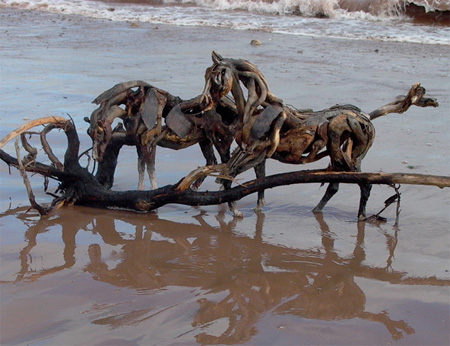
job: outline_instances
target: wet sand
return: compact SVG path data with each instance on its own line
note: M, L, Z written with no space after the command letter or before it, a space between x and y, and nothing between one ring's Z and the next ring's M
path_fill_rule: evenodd
M261 214L253 213L256 195L238 201L245 218L234 220L224 206L194 207L170 205L150 214L100 210L74 206L59 210L42 221L29 207L20 174L0 163L0 292L1 296L0 343L5 345L26 344L65 345L166 345L233 344L266 345L354 344L449 345L450 281L449 248L450 192L433 187L402 186L401 215L396 227L394 206L384 212L385 224L362 223L355 220L360 191L354 186L344 186L319 216L310 212L325 191L317 184L276 188L266 192L266 206ZM114 22L1 9L0 14L1 138L26 120L52 115L73 117L86 150L89 146L84 119L96 108L91 102L96 96L118 82L140 79L187 99L202 91L204 70L209 66L213 48L225 56L248 59L262 69L274 93L299 108L323 109L337 103L351 103L369 112L405 93L413 83L421 82L430 95L439 99L439 109L411 108L405 115L394 114L375 120L377 139L362 165L365 172L405 172L450 175L450 124L449 47L443 46L326 39L276 35L271 33ZM158 150L157 169L159 185L171 184L204 162L198 147L192 147L181 152ZM115 189L135 189L137 182L135 151L129 147L120 157ZM373 186L367 212L377 213L394 190L384 186ZM51 201L43 192L43 179L32 177L33 187L39 201ZM269 174L304 168L269 162ZM53 139L61 154L65 148L65 141L56 134ZM204 189L217 189L213 180L205 182ZM307 168L326 167L326 159ZM250 46L251 39L261 40L262 46ZM12 142L4 149L11 154L15 151ZM253 178L253 173L248 172L241 179Z

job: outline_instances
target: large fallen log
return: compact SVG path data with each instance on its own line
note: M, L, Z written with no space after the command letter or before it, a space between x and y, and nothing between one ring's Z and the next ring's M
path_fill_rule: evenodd
M186 181L194 181L198 174L190 175L174 185L168 185L156 190L146 191L108 191L97 193L91 190L76 203L95 207L110 208L122 208L140 211L147 211L154 210L167 204L180 204L196 206L219 204L238 200L246 196L259 191L285 185L334 182L357 184L364 181L374 184L384 184L389 185L398 184L433 185L441 188L450 186L450 177L414 174L392 173L372 173L313 171L297 171L269 176L264 179L256 179L224 191L192 191ZM200 169L209 174L214 171L214 167L207 166Z
M175 184L162 187L154 190L144 191L133 190L125 191L115 191L106 189L98 183L96 179L86 169L68 169L72 173L55 174L55 168L39 163L34 165L25 167L27 171L36 172L44 176L51 177L61 181L60 189L62 194L59 200L65 200L66 204L71 203L101 208L119 208L143 212L157 209L168 204L179 204L195 206L206 205L213 205L238 200L246 196L259 191L285 185L312 183L336 182L352 184L357 184L365 181L372 184L384 184L388 185L401 184L424 185L435 186L441 188L450 187L450 177L430 175L397 173L332 172L325 170L307 170L278 174L261 179L256 179L239 185L228 190L210 191L193 191L190 186L200 177L208 175L220 174L224 165L204 166L195 170ZM19 161L0 149L0 159L11 166L19 168Z
M315 171L297 171L269 176L263 179L256 179L239 185L229 190L209 191L193 191L189 186L201 175L197 170L181 180L176 184L165 186L156 190L146 191L97 191L89 189L76 203L94 207L109 208L122 208L140 211L151 211L167 204L179 204L195 206L219 204L238 200L248 195L264 190L280 186L297 184L335 182L357 184L364 181L374 184L384 184L388 185L401 184L426 185L436 186L441 188L450 187L450 177L415 174L391 173L332 172L323 170ZM209 174L213 172L220 172L220 167L212 166L206 166L199 169L202 173Z

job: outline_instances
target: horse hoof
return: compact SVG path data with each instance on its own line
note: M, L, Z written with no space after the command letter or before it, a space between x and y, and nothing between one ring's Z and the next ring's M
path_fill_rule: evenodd
M262 211L265 205L264 201L263 203L258 203L254 209L254 212L259 213Z
M236 210L234 211L233 212L233 216L236 218L243 218L244 216L245 215L241 212L237 210Z
M371 218L372 217L367 218L366 216L361 214L362 215L358 215L358 220L361 221L365 221Z
M362 220L359 221L363 221L375 223L383 223L387 222L387 219L381 216L377 215L372 215L372 216L365 218Z

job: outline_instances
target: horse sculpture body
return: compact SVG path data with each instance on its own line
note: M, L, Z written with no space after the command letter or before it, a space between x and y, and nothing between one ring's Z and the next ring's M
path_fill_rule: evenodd
M284 163L301 164L317 161L329 155L330 161L328 170L339 171L361 171L361 163L373 143L376 131L370 119L393 112L401 113L407 110L411 104L423 107L438 105L435 99L422 99L425 91L419 84L413 85L407 97L399 97L393 102L376 110L369 115L352 105L339 105L317 112L309 110L297 110L284 105L283 101L271 93L266 80L256 66L245 60L223 58L218 53L212 52L213 65L205 71L205 86L201 102L205 110L213 108L225 96L230 92L233 96L239 118L236 137L239 147L227 164L228 174L233 177L253 167L258 178L265 176L265 159L272 158ZM361 195L358 215L358 219L364 219L366 206L372 184L360 183ZM339 188L339 183L330 183L323 197L313 210L319 213ZM264 204L264 194L260 191L256 209L260 209ZM235 215L241 215L237 209L235 203L230 203L230 207ZM241 85L247 88L248 96L246 100ZM231 180L224 184L229 188Z
M88 132L93 140L93 155L95 160L99 162L100 169L97 174L97 179L103 184L110 188L113 182L113 175L110 171L117 163L106 163L108 150L120 150L121 145L129 145L136 146L138 155L139 189L144 190L144 172L146 166L152 189L157 188L155 169L156 146L178 150L199 144L208 166L217 163L213 147L219 152L222 162L226 162L230 156L230 149L234 136L234 125L236 118L236 114L231 103L220 102L215 106L206 112L198 113L198 98L185 101L147 83L140 81L132 81L118 84L98 96L93 102L100 105L87 120L90 124ZM112 124L116 119L120 119L124 122L113 129ZM194 186L198 187L201 183L200 179ZM101 170L103 164L109 168Z

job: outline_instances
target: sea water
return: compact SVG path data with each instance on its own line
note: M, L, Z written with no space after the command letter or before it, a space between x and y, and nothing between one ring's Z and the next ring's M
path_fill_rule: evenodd
M96 0L32 0L28 1L0 0L0 8L19 8L65 14L73 14L116 21L146 22L157 24L168 24L182 26L224 27L239 30L261 30L281 34L363 40L372 40L431 44L450 45L450 0L418 0L414 1L394 0L217 0Z

